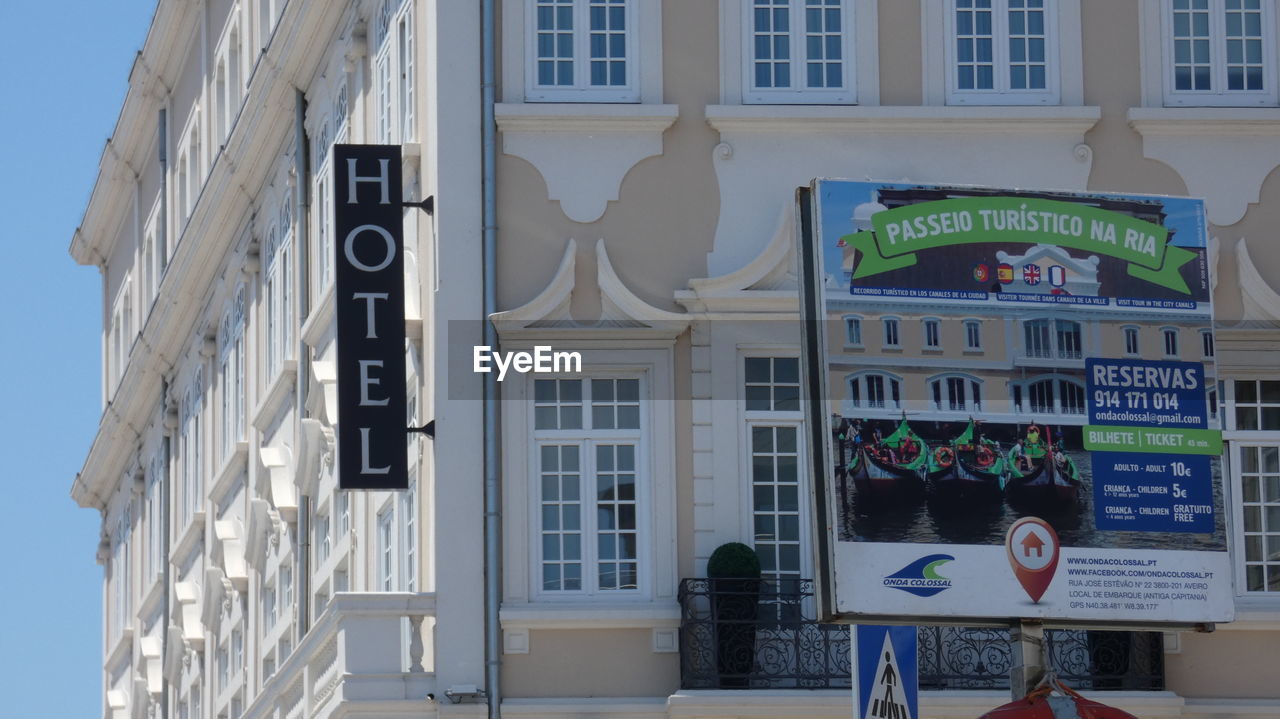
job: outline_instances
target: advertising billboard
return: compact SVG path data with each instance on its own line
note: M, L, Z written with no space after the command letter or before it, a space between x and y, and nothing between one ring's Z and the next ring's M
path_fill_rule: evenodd
M819 180L801 194L808 383L815 421L825 426L811 440L823 463L817 507L826 518L819 566L825 567L824 608L828 618L917 618L976 622L1023 618L1068 624L1133 625L1230 621L1233 607L1223 508L1206 225L1201 201L1183 198Z

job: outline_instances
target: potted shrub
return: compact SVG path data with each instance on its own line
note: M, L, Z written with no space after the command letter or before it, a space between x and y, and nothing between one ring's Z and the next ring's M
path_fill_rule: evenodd
M707 572L711 590L711 607L716 633L717 655L717 667L721 688L748 687L747 677L754 663L756 620L761 581L761 566L754 549L742 543L732 542L719 546L709 558Z

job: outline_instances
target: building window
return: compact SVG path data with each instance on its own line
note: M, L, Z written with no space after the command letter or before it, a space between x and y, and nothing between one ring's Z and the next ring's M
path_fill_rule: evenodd
M244 318L244 287L237 291L232 307L224 315L221 328L222 341L220 363L221 402L222 458L229 457L237 443L244 441L246 409Z
M952 375L930 378L929 383L935 408L942 411L981 411L982 393L982 381L966 375Z
M417 591L417 545L418 541L416 516L417 510L417 480L413 479L401 497L401 525L403 533L403 578L404 590L411 592Z
M1059 101L1056 21L1057 9L1055 0L950 0L947 19L949 24L947 101L952 104L1055 104Z
M744 101L748 103L776 103L829 104L854 102L853 80L852 13L850 0L753 0L745 17L745 74Z
M1178 330L1175 328L1164 328L1161 330L1163 342L1164 354L1167 357L1178 357Z
M409 142L415 135L414 77L415 61L413 3L400 0L383 0L379 7L374 26L375 49L373 57L375 112L375 129L379 143Z
M1172 105L1274 105L1276 101L1275 9L1273 0L1165 0L1164 54L1166 103Z
M330 133L329 123L325 121L321 125L316 141L316 149L314 183L314 206L316 210L314 220L318 274L315 296L319 296L332 280L333 274L333 248L332 243L333 201L330 172L330 152L334 139Z
M562 419L559 424L535 421L535 451L538 479L536 494L539 538L538 577L542 592L591 594L636 591L642 587L642 499L646 494L646 475L640 461L643 451L639 378L597 378L585 380L534 380L535 414Z
M1258 381L1251 380L1234 382L1234 414L1235 424L1233 429L1239 431L1280 431L1280 381Z
M380 591L389 592L393 590L395 577L393 555L394 529L394 515L393 508L389 505L378 513L376 520L376 546L377 586Z
M1080 323L1069 320L1034 319L1024 322L1024 352L1026 357L1046 359L1080 359L1082 355L1082 336Z
M1050 377L1029 382L1024 385L1014 385L1014 403L1018 411L1035 415L1057 414L1076 415L1084 414L1086 393L1083 386L1071 380ZM1029 402L1023 405L1024 393Z
M202 371L198 367L193 382L184 402L179 437L182 453L182 500L179 527L185 528L200 508L203 500L203 481L202 420L203 384Z
M868 372L851 376L848 380L849 384L849 399L852 407L877 409L882 408L895 409L901 407L901 379L890 375L877 372Z
M882 323L884 334L884 347L895 348L900 347L899 334L899 320L895 318L883 318Z
M120 637L124 629L130 625L131 604L130 539L130 513L126 507L118 522L114 533L111 560L112 600L111 629L110 636L113 641Z
M1275 444L1258 445L1242 444L1235 448L1239 461L1240 516L1244 546L1244 587L1246 592L1280 592L1280 447Z
M852 346L862 346L862 335L861 318L855 317L845 317L846 343Z
M315 564L317 568L323 565L330 555L331 551L330 519L327 513L321 513L316 516L314 520Z
M1123 327L1125 350L1125 354L1129 356L1138 356L1140 353L1139 332L1139 328L1135 327Z
M940 349L940 321L936 319L925 319L923 322L923 335L924 347L927 349Z
M1209 359L1215 357L1215 342L1212 330L1201 330L1202 352L1202 358Z
M411 141L415 136L415 59L413 2L406 2L397 20L398 78L399 82L398 93L400 128L399 133L401 142Z
M163 540L165 528L162 509L161 490L165 468L165 461L161 453L157 452L152 458L147 475L146 495L147 545L145 575L144 579L148 585L158 577L163 567Z
M529 4L529 35L526 41L529 51L526 99L530 101L624 102L637 102L639 94L635 57L635 29L633 0L527 0Z
M293 330L292 267L292 239L291 204L286 196L282 201L278 214L268 229L266 273L267 353L267 376L269 381L275 378L283 367L285 360L292 357Z
M799 359L792 357L748 357L745 361L745 394L747 411L798 411L800 390L799 369Z
M965 320L964 325L967 351L977 351L982 349L981 332L981 322L978 320Z
M798 444L799 425L771 426L749 424L751 465L753 544L760 560L763 577L767 579L799 579L802 575L801 546L801 507L800 458Z

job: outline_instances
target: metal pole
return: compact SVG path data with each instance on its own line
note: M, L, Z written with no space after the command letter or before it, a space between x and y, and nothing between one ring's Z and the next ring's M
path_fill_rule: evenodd
M1019 620L1011 629L1012 668L1010 674L1010 688L1012 699L1016 701L1026 696L1039 682L1045 674L1044 629L1039 621Z
M484 465L485 639L485 686L489 719L501 719L501 654L499 614L501 591L501 558L500 467L498 407L498 386L495 373L486 373L483 380ZM481 7L482 39L482 172L483 240L482 244L484 337L485 344L497 351L498 343L496 328L489 318L497 311L496 274L496 128L494 116L496 51L495 46L496 21L494 0L483 0Z
M301 327L309 312L308 201L310 177L305 127L306 99L302 90L295 90L295 144L294 148L295 182L293 222L296 229L293 242L295 263L294 280L298 289L295 295L298 309L296 327ZM305 494L299 497L297 576L295 582L296 589L297 643L304 638L310 626L310 555L310 526L311 498ZM297 338L296 409L295 415L299 433L306 410L307 391L309 387L309 348L299 333Z

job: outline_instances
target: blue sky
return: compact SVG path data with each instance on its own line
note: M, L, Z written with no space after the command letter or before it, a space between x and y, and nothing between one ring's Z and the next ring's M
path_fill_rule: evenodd
M96 268L77 266L66 251L88 198L104 144L114 127L135 53L141 46L156 3L152 0L70 0L66 2L0 1L0 26L9 31L0 47L0 212L0 244L8 277L0 286L0 454L5 498L0 504L0 543L9 564L0 571L0 693L5 717L101 717L101 568L95 562L99 522L96 511L77 508L68 494L91 442L101 409L100 372L101 286Z

